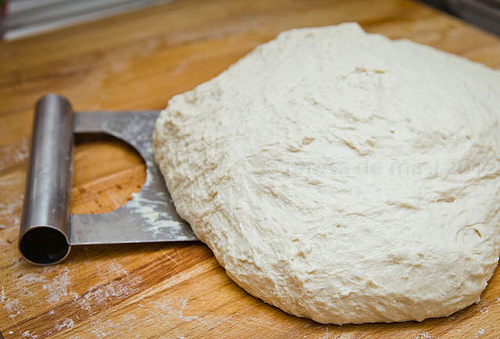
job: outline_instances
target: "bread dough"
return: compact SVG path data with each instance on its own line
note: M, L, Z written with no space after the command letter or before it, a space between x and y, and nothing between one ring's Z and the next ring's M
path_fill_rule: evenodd
M417 320L448 315L478 301L497 264L500 248L500 132L500 72L455 56L405 40L392 41L380 35L367 34L355 23L330 27L297 29L282 33L274 40L259 47L218 76L188 92L173 97L158 119L153 139L155 154L178 212L192 227L199 239L208 245L231 279L251 294L296 316L307 317L319 322L336 324Z

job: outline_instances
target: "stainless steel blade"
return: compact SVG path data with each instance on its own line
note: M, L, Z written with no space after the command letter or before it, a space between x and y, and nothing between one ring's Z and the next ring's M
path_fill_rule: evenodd
M155 122L158 116L159 111L125 111L121 112L75 112L74 117L74 132L87 132L106 133L122 140L134 147L143 158L146 164L146 181L141 191L133 195L132 199L116 210L105 214L92 214L72 215L70 231L70 245L126 243L182 241L190 241L197 240L189 225L178 216L159 169L154 160L151 141Z

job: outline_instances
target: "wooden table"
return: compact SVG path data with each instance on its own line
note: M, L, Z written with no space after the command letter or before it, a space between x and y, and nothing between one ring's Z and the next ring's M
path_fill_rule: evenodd
M184 0L19 41L0 44L0 254L0 330L5 338L285 338L498 338L500 334L500 274L498 269L483 295L481 302L449 317L410 323L327 326L291 316L252 297L239 288L225 274L205 245L199 243L92 246L74 248L66 261L58 266L35 267L22 260L16 246L21 212L34 102L46 92L56 92L69 98L77 110L161 109L172 95L188 90L216 75L261 43L272 39L281 31L295 27L328 25L357 20L368 32L380 32L392 38L406 38L475 60L494 68L500 68L500 39L421 5L397 0L374 1L332 1ZM74 213L109 212L124 203L132 192L138 192L145 178L145 169L140 158L125 146L109 138L79 137L75 155L75 174L72 209Z

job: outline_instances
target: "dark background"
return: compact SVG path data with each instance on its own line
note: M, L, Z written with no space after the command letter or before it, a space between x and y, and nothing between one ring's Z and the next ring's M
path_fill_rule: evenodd
M500 35L500 0L419 0L419 1L432 6L467 21L472 24L482 28L498 35Z

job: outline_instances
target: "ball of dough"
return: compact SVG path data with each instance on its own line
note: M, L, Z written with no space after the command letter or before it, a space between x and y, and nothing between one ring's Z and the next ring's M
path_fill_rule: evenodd
M380 35L367 34L355 23L330 27L297 29L282 33L274 40L259 47L218 76L188 92L173 97L158 119L153 139L155 154L178 212L192 227L199 239L208 245L231 279L251 294L294 315L325 323L395 322L445 316L478 301L498 262L500 247L500 125L500 73L479 64L405 40L392 41Z

